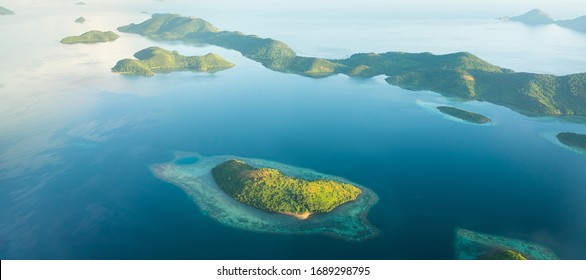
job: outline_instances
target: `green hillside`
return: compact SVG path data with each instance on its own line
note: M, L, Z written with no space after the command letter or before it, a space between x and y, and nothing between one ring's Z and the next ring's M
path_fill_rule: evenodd
M429 53L413 53L391 52L379 54L369 53L355 54L345 59L329 59L299 56L285 43L269 38L262 38L255 35L247 35L240 32L220 31L215 26L201 19L170 14L156 14L150 19L138 24L132 24L118 28L118 31L136 33L157 40L179 40L189 43L214 45L238 51L248 58L256 61L272 70L312 77L325 77L337 74L344 74L354 77L372 77L385 74L387 83L409 90L426 90L465 99L486 101L508 107L524 114L535 116L586 116L586 73L561 76L527 73L519 73L493 65L472 54L463 52L441 55L436 55Z
M184 70L188 70L200 72L215 72L233 67L235 65L220 56L212 53L202 56L183 56L175 51L168 51L158 47L150 47L134 54L135 59L122 59L112 68L112 72L129 75L134 75L153 76L157 72L166 72Z
M67 37L61 40L61 43L66 44L77 44L81 43L86 44L113 41L119 38L119 35L111 31L102 32L102 31L93 30L82 34L78 36L73 36Z
M299 214L308 213L323 213L331 211L338 206L344 203L355 200L362 191L358 188L349 184L328 180L318 180L310 181L287 176L275 169L262 168L258 169L238 160L229 160L217 166L212 169L213 178L222 190L239 201L263 210L274 212L283 212Z

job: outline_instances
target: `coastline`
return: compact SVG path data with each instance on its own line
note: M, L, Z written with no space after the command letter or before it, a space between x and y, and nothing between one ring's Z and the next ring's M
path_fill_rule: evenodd
M312 214L315 214L312 212L306 212L299 214L300 213L286 212L279 212L277 213L282 214L290 216L295 218L299 220L305 220L309 218Z

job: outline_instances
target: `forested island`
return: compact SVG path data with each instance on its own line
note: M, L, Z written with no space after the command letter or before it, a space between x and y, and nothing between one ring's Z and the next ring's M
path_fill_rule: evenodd
M210 23L202 19L171 14L154 14L151 18L139 24L132 24L120 27L118 31L139 34L155 40L178 40L189 43L214 45L238 51L246 57L259 62L267 68L277 71L313 77L325 77L341 73L354 77L372 77L385 74L387 83L409 90L429 90L448 96L458 97L467 100L476 100L485 101L510 108L524 114L534 116L586 116L586 73L558 76L545 74L519 73L493 65L467 52L462 52L443 55L424 53L389 52L380 54L366 53L355 54L345 59L329 59L298 56L291 48L281 41L230 31L221 31Z
M87 44L105 42L113 41L119 38L119 35L111 31L104 32L95 30L90 31L86 32L81 35L77 36L73 36L67 37L61 40L61 43L66 44L80 44L78 43Z
M73 22L78 23L82 24L86 22L86 19L84 17L80 17L78 18Z
M224 225L250 231L270 233L295 234L322 234L350 241L363 241L378 236L380 231L367 220L369 210L378 200L378 196L370 189L336 176L320 173L313 170L261 159L245 158L233 156L215 156L207 157L195 153L177 152L175 158L168 162L153 165L149 168L155 176L184 190L204 214ZM318 214L307 217L314 212Z
M362 191L353 185L324 179L316 180L307 180L295 178L282 174L279 170L267 168L256 168L238 160L230 160L220 164L212 169L213 178L221 189L236 200L263 210L291 215L300 219L305 219L314 213L327 213L342 204L356 199Z
M128 75L133 75L154 76L156 72L167 72L183 70L188 70L200 72L214 72L230 68L235 65L220 56L212 53L202 56L183 56L175 51L170 51L157 47L149 47L134 54L135 59L124 59L119 61L112 69L113 72Z
M557 136L558 141L559 141L563 144L571 148L581 152L586 153L586 135L582 134L573 133L567 132L563 132L565 133L559 133Z
M0 6L0 15L11 15L15 14L14 11L8 9L4 7Z
M477 113L471 112L457 108L448 106L438 106L437 109L441 112L443 113L451 116L471 123L479 124L483 124L487 123L492 121L487 117L483 115Z

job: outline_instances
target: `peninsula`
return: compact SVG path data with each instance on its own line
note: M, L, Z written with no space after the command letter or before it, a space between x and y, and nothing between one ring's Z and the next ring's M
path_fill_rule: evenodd
M4 7L0 6L0 15L11 15L15 14L14 11L8 9Z
M362 191L353 185L324 179L310 181L284 175L276 169L264 168L255 168L240 160L229 160L213 168L212 173L214 180L222 190L235 199L241 202L266 211L290 215L300 219L305 219L314 213L328 213L338 206L347 202L355 200Z
M111 31L104 32L95 30L91 30L78 36L73 36L67 37L61 40L61 43L66 44L80 44L78 43L87 44L105 42L113 41L119 38L119 35Z
M563 144L573 149L581 152L586 153L586 135L582 134L573 133L567 132L563 132L565 133L559 133L557 136L558 141L559 141Z
M445 106L438 106L437 108L440 112L465 121L468 122L478 124L484 124L490 122L492 121L487 117L483 115L477 113L471 112L457 108L453 107Z
M385 74L387 83L406 89L419 91L426 90L467 100L485 101L504 106L530 116L586 116L586 73L558 76L545 74L519 73L493 65L467 52L462 52L443 55L436 55L429 53L414 53L390 52L378 54L372 53L363 53L355 54L345 59L329 59L298 56L291 48L281 41L230 31L221 31L210 23L202 19L171 14L154 14L151 18L141 23L122 26L117 29L121 32L136 33L155 40L180 41L195 44L205 44L214 45L238 51L244 56L258 62L272 70L312 77L325 77L337 74L344 74L354 77L372 77Z
M119 61L112 69L113 72L128 75L133 75L154 76L156 72L167 72L184 70L188 70L200 72L214 72L230 68L235 65L220 56L212 53L202 56L183 56L175 51L170 51L157 47L149 47L134 54L135 59L124 59Z

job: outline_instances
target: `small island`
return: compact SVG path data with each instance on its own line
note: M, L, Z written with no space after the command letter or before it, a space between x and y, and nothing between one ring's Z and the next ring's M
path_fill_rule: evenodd
M134 54L135 59L125 59L118 61L116 65L112 68L112 72L127 75L155 76L155 72L167 72L187 70L199 72L216 72L236 66L217 54L212 53L202 56L183 56L175 51L170 51L157 47L149 47Z
M504 237L486 234L464 229L455 229L456 234L455 247L456 258L462 260L556 260L560 258L549 249L543 246L538 244L520 240Z
M519 22L530 25L538 25L553 24L554 20L549 14L539 9L533 9L521 15L512 17L504 17L500 19Z
M368 211L378 200L377 195L371 190L340 177L320 173L312 170L261 159L245 158L233 156L204 156L194 153L176 152L176 157L169 162L152 165L150 169L155 176L180 188L193 200L203 214L227 226L249 231L280 234L324 234L345 240L359 242L379 236L379 230L367 221ZM310 215L315 212L320 214Z
M483 115L476 113L467 111L453 107L447 106L438 106L437 109L441 112L448 115L462 120L468 122L476 124L483 124L491 122L491 119Z
M102 32L102 31L93 30L82 34L78 36L73 36L67 37L61 40L61 44L89 44L96 43L113 41L119 38L119 35L111 31Z
M239 160L229 160L213 168L212 173L215 181L222 190L235 199L241 202L266 211L286 214L304 220L314 213L326 213L347 202L355 200L361 192L360 189L350 184L327 180L316 180L310 181L286 176L276 169L264 168L255 168Z
M0 15L11 15L15 14L14 11L8 9L4 7L0 6Z
M562 132L564 133L560 133L556 136L558 140L558 141L572 149L577 151L579 152L586 153L586 135L582 134L573 133L567 132Z
M82 24L86 22L86 19L84 17L80 17L78 18L73 22L78 23Z

